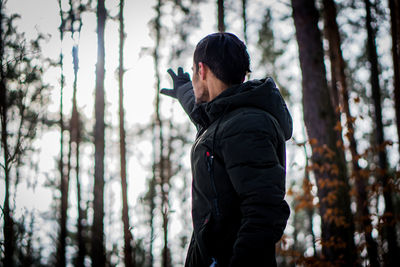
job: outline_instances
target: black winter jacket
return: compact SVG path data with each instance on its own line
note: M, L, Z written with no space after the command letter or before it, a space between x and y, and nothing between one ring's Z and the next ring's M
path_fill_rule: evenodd
M282 236L290 211L288 205L284 199L285 191L285 143L292 135L292 119L282 98L272 79L268 78L264 80L255 80L231 87L224 91L211 102L195 106L191 83L186 85L187 90L181 90L178 99L199 130L191 152L192 176L192 214L194 231L189 248L185 265L187 267L196 267L209 266L214 262L218 266L276 266L275 253L275 244Z

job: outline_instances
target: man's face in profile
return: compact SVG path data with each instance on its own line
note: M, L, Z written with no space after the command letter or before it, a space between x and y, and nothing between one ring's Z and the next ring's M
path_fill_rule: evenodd
M204 65L200 64L196 67L195 63L193 63L193 65L192 69L193 73L192 78L193 76L192 83L195 97L195 101L197 104L207 102L209 99L209 94L207 86L206 81L202 80L199 73L204 70L201 69ZM203 65L203 66L199 66L202 65Z

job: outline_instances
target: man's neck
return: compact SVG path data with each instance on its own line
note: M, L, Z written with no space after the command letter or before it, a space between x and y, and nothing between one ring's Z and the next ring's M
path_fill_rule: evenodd
M229 87L229 86L217 78L213 77L213 79L211 79L208 81L209 97L209 102L216 98L216 97Z

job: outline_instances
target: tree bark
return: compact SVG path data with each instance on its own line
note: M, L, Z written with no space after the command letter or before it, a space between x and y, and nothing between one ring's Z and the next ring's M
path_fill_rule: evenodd
M224 0L217 0L218 12L218 31L221 32L225 32L226 26L225 28L224 16L225 18L224 11Z
M104 185L104 133L105 129L104 118L104 109L105 105L104 98L104 80L105 70L104 63L105 59L104 36L104 32L106 17L106 12L104 4L104 0L98 0L97 11L97 23L98 49L96 69L96 82L95 105L95 115L96 119L94 132L95 146L95 160L94 189L93 212L92 241L91 257L92 261L92 266L98 267L105 266L106 258L104 244Z
M398 144L399 153L400 156L400 61L400 4L400 0L389 0L389 6L391 18L391 23L392 45L393 66L394 76L394 95L396 118L396 122L398 137L399 146ZM400 167L400 160L399 165Z
M306 0L292 0L293 16L296 29L296 36L298 41L300 62L302 73L303 101L303 108L305 124L312 148L312 159L315 176L317 182L322 231L321 236L323 249L322 250L325 260L341 264L356 265L357 257L353 236L354 232L354 225L350 208L350 201L345 162L343 153L337 146L339 139L338 134L335 130L336 118L327 84L325 67L323 59L323 51L320 31L318 27L318 13L314 1Z
M119 21L120 30L119 35L120 40L119 47L119 70L118 68L119 76L119 120L120 128L119 126L120 136L120 172L121 176L122 198L122 217L124 233L124 262L126 267L135 266L135 261L133 258L133 250L132 246L133 240L132 235L130 231L129 216L129 211L127 193L127 185L126 162L126 148L125 135L124 116L123 93L123 81L124 71L123 52L125 35L124 30L124 17L123 13L124 9L124 0L120 0Z
M393 192L388 173L388 166L386 150L384 143L384 134L382 117L381 96L381 90L379 82L379 74L377 50L375 40L375 32L372 26L371 4L369 0L364 0L366 11L367 44L368 60L370 64L370 78L374 110L376 146L378 153L378 164L377 177L382 186L385 205L384 226L385 238L388 244L388 252L385 258L385 262L390 266L397 266L400 262L400 258L399 249L397 243L396 223L394 219L394 209L392 197Z
M325 25L325 33L329 43L329 53L331 65L332 79L331 89L334 96L333 100L337 107L340 105L342 106L346 116L346 125L348 131L346 135L350 145L349 147L352 157L352 164L353 170L352 177L354 177L357 191L357 208L363 232L365 237L368 254L368 258L372 267L380 265L378 258L377 244L373 238L371 232L373 228L371 222L368 202L369 204L366 186L366 180L368 177L363 176L358 161L360 157L357 151L357 143L354 134L354 127L353 123L354 119L351 115L349 104L349 96L346 79L345 70L346 66L343 57L341 47L341 40L338 26L336 20L337 13L335 4L333 0L323 0Z

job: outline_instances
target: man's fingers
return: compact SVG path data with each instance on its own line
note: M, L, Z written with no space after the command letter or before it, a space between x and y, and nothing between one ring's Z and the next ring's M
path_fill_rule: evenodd
M178 76L184 75L183 74L183 68L182 67L178 67Z
M173 80L177 77L177 76L174 71L170 68L170 69L167 70L167 71Z

